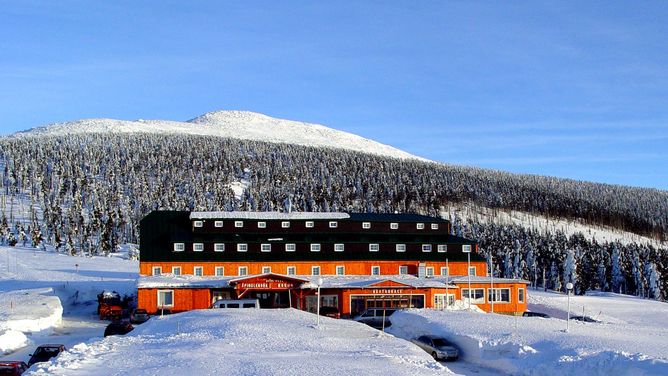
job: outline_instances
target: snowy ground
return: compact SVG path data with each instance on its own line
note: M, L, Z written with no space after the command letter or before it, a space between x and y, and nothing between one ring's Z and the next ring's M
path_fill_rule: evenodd
M393 325L388 331L404 339L427 333L439 334L454 341L461 348L463 360L505 373L516 375L541 375L550 374L573 375L587 374L594 375L668 375L668 304L654 301L612 294L599 294L571 297L571 309L578 314L583 312L603 322L597 323L570 322L569 331L565 333L566 321L567 297L563 294L530 290L528 295L530 309L551 314L556 317L551 319L515 317L459 311L414 310L396 313L391 318Z

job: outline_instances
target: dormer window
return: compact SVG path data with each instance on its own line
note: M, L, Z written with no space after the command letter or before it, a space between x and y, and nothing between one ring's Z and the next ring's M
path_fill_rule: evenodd
M271 244L261 244L261 252L270 252L271 250Z
M215 227L218 228L222 228L223 226L223 221L215 221L214 224Z
M441 253L447 252L447 245L445 244L439 244L437 247L437 251Z
M282 221L281 223L281 227L284 228L289 228L290 226L290 222L288 221Z
M204 246L203 243L194 243L193 246L193 251L196 252L202 252L204 250Z
M313 228L314 226L314 222L312 221L306 221L305 223L305 227L308 228Z
M437 223L432 223L431 225L431 229L434 230L438 230L439 228L439 224Z
M330 221L329 224L329 228L337 228L338 226L338 222L336 221Z
M203 227L203 221L199 220L197 220L193 222L194 227L199 228Z
M431 244L423 244L422 247L422 252L431 252L432 248Z
M185 244L183 243L174 243L174 247L173 248L174 252L181 252L185 250Z
M261 222L257 222L257 227L260 228L266 228L266 222L262 221Z
M371 227L371 223L369 222L362 222L362 228L365 229L370 229Z
M424 223L417 223L416 225L416 229L420 230L424 229L425 226Z
M243 226L243 221L235 221L235 228L242 228Z
M399 225L398 227L398 223L390 223L390 229L394 230L398 229Z
M379 244L369 244L369 251L372 252L378 252L379 250Z

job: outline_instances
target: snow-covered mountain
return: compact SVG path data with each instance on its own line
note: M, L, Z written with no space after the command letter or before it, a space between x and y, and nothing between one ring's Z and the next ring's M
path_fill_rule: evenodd
M185 122L162 120L142 120L130 121L100 118L53 124L35 128L14 134L17 137L25 137L46 135L57 136L85 133L145 133L168 134L188 134L290 144L350 150L401 159L413 159L426 160L398 149L349 133L333 129L322 125L275 118L249 111L217 111L207 113Z

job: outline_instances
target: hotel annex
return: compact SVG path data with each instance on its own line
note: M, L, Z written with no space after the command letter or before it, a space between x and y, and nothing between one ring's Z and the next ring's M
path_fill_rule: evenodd
M317 290L320 286L321 306L337 307L342 317L354 316L368 308L386 307L442 309L453 302L470 296L471 303L486 311L519 315L527 309L527 281L489 278L486 260L477 253L477 244L473 241L450 234L450 223L444 219L412 214L233 212L154 211L141 220L141 256L138 286L138 306L152 313L165 309L175 312L207 308L217 299L258 299L262 308L292 307L315 312L317 303Z

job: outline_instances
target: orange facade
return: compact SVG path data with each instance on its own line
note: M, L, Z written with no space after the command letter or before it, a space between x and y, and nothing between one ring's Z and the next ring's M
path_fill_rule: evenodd
M204 276L216 276L216 267L223 267L223 275L232 276L239 275L239 268L246 267L246 275L264 274L264 268L269 267L271 273L288 275L288 267L295 267L295 275L312 275L312 266L320 266L320 275L336 275L337 267L344 266L344 275L372 275L372 266L380 266L380 275L398 275L400 266L408 266L407 274L417 275L420 262L412 261L303 261L299 262L268 262L264 263L252 262L140 262L140 275L153 275L153 267L161 267L161 273L172 273L173 267L181 267L180 274L193 275L196 267L202 267ZM449 276L460 276L467 275L467 262L452 262L447 264L450 270ZM446 261L441 262L424 262L426 268L433 268L433 276L441 276L441 267L446 267ZM471 262L471 267L475 267L475 276L486 276L487 266L485 262Z

